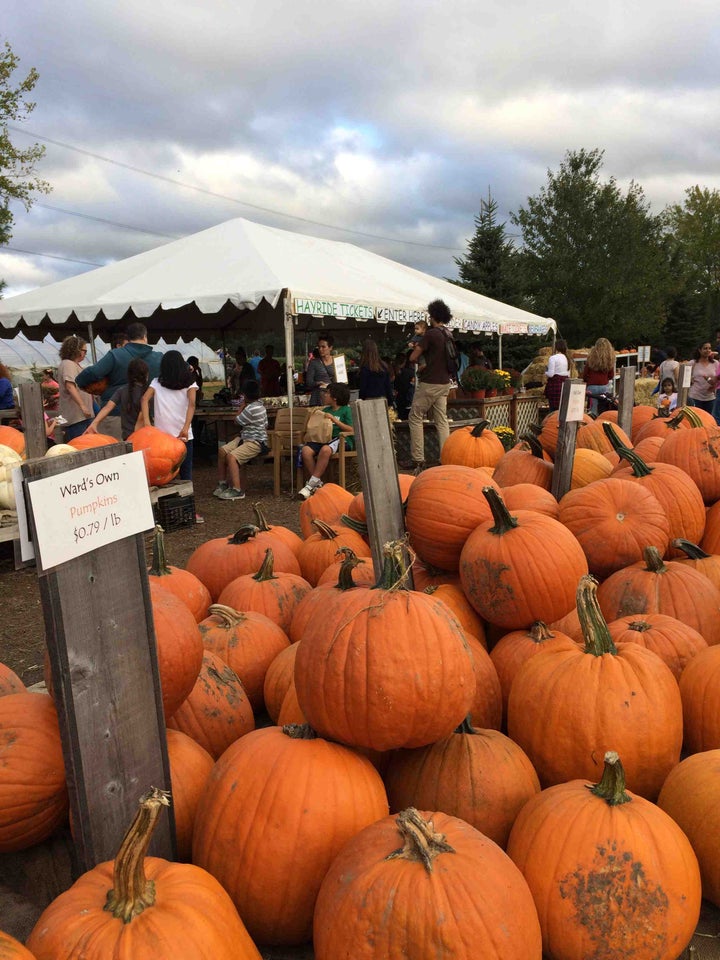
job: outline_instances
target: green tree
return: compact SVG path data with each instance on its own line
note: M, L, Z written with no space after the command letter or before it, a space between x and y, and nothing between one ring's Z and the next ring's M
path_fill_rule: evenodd
M608 336L618 346L640 341L651 342L658 339L664 324L667 300L673 285L661 218L652 216L640 185L633 182L624 194L612 177L606 183L599 178L604 156L601 150L568 151L557 172L548 171L546 185L510 218L521 229L523 245L519 255L524 287L535 313L554 318L571 347L589 343L601 335Z
M665 224L683 282L682 297L688 307L706 327L700 337L710 335L720 323L720 193L717 189L710 190L696 185L687 189L684 203L672 205L665 210Z
M23 80L12 76L19 66L20 60L6 40L0 54L0 245L7 243L11 236L14 218L9 206L12 200L21 202L26 210L30 208L35 192L46 193L50 190L49 184L36 175L36 164L44 156L45 148L36 144L21 150L12 141L8 124L15 122L23 122L32 112L36 104L28 99L37 82L39 74L32 67ZM5 283L0 280L0 291Z
M454 258L460 277L452 282L493 299L515 305L521 305L521 292L517 283L517 254L512 241L506 234L506 224L497 222L497 203L488 191L488 200L481 200L480 210L475 219L475 233L468 243L467 256Z

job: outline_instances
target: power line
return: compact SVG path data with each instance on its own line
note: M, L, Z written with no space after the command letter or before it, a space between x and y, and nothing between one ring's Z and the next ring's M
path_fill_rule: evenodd
M374 234L285 213L275 209L264 207L226 195L214 192L201 187L178 180L111 158L107 157L67 143L7 124L7 129L80 154L166 183L249 208L256 211L311 225L334 230L356 236L425 248L441 250L448 252L463 252L460 248L431 244Z
M3 251L7 251L45 258L49 258L69 262L84 264L97 267L105 266L106 264L78 259L43 253L36 252L8 246L4 246L0 248L0 255Z
M111 220L83 213L62 208L49 204L36 201L33 201L33 207L39 207L58 212L67 215L77 217L96 222L142 233L172 240L179 239L179 235L172 235L150 230L144 228L126 224Z

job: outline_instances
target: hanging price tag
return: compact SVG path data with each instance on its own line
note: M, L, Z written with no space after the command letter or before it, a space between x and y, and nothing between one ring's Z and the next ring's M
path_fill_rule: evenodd
M566 416L565 418L566 422L570 422L574 421L581 422L584 418L586 402L586 388L584 383L572 383L570 386L570 393Z

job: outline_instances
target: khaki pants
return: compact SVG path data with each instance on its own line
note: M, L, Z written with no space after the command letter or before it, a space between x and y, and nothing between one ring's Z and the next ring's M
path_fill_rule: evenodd
M408 418L411 447L411 455L414 462L424 462L424 449L423 420L426 414L432 411L432 418L436 426L438 436L439 452L449 436L449 426L447 416L447 399L451 384L430 384L421 382L417 384Z

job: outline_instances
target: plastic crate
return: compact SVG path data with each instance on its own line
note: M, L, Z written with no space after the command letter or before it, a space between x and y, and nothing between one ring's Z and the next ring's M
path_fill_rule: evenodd
M159 498L155 507L155 516L158 523L165 531L175 529L195 523L195 502L194 495L181 496L177 493Z

